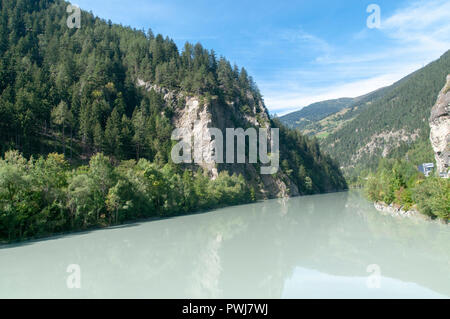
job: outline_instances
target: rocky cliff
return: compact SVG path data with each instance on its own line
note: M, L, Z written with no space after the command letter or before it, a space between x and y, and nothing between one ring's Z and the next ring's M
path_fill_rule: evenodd
M450 73L447 77L447 81L446 84L439 94L436 102L431 111L431 115L429 120L430 128L430 138L433 149L434 149L438 173L448 173L450 161L449 162L450 156Z
M257 99L249 91L247 97L250 106L245 113L238 109L239 101L223 102L216 97L194 96L160 87L144 80L138 79L137 85L149 91L153 90L164 95L164 99L168 105L173 107L174 113L172 120L173 127L186 130L193 137L209 135L208 128L217 128L221 130L225 139L225 132L227 128L270 128L270 121L268 113L262 101ZM296 196L300 195L298 188L280 168L276 174L266 175L260 174L258 166L249 162L247 156L245 164L236 164L218 163L210 157L199 163L186 164L189 168L194 169L201 167L212 179L216 178L221 171L227 171L231 174L242 174L245 178L257 191L257 197L266 198ZM195 146L200 154L210 154L215 147L215 140L206 138L201 140L201 144Z

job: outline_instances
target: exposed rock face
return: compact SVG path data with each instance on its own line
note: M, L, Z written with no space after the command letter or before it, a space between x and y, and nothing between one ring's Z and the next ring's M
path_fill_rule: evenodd
M358 150L355 155L352 156L351 161L356 162L360 160L366 153L371 155L375 154L382 149L381 156L384 158L388 156L391 150L396 148L400 146L402 142L414 142L419 136L421 130L416 130L412 133L408 133L405 129L394 131L384 131L379 134L375 134L371 137L369 142Z
M447 77L447 81L446 84L439 94L436 102L431 111L431 116L429 122L431 131L430 132L430 138L433 149L434 149L438 172L448 173L449 169L450 160L450 73Z
M187 130L194 138L201 135L209 137L208 128L219 128L223 133L223 145L226 145L225 136L226 128L246 128L250 127L261 128L268 128L270 124L269 117L262 101L256 101L249 95L251 114L244 114L234 107L239 102L221 103L215 98L208 98L197 96L187 96L182 93L165 89L139 79L136 85L164 94L165 101L170 105L174 106L173 127ZM241 164L235 164L217 163L207 155L202 163L194 164L185 164L189 167L194 169L199 166L209 174L210 178L215 179L221 171L227 171L231 174L242 174L249 184L256 188L258 198L268 198L294 196L299 195L298 187L280 170L274 175L261 175L255 166L249 163ZM215 140L207 138L201 141L200 145L195 145L194 154L211 154L215 147Z

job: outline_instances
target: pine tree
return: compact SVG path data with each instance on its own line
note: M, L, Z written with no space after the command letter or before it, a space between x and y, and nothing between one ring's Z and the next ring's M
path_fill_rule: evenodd
M58 106L53 109L51 114L52 120L53 123L61 127L62 127L62 132L63 154L65 155L66 146L65 139L65 129L68 125L71 129L72 127L74 119L72 113L69 109L66 102L62 101L61 101Z
M133 142L134 142L136 150L136 159L140 159L141 156L146 143L147 123L147 119L145 115L143 113L141 109L136 109L134 113L133 114L132 122L134 130Z
M119 114L115 107L107 121L104 135L105 151L108 154L114 155L117 158L121 158L122 144L121 146L122 140L121 136L122 132L121 121Z
M96 152L102 152L104 148L104 133L100 123L98 122L97 122L94 127L93 137L94 143L94 145Z

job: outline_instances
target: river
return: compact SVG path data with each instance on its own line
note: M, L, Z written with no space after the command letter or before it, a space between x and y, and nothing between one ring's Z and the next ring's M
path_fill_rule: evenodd
M393 217L381 214L357 191L265 201L258 203L215 210L210 212L131 224L105 229L72 234L0 247L0 298L253 298L450 298L450 226L418 219Z

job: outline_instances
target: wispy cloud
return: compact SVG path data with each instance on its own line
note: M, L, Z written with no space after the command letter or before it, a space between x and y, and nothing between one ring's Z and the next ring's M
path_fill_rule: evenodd
M268 96L266 93L265 104L271 106L270 111L279 115L283 115L299 108L292 105L300 105L305 106L315 102L344 97L355 97L363 95L376 89L390 85L396 81L417 68L416 66L406 66L396 72L388 73L360 80L352 81L341 81L333 85L329 85L321 87L314 86L303 86L294 81L284 84L290 88L290 92L278 92L274 89Z
M330 46L328 42L312 34L305 31L301 28L296 29L284 30L277 34L279 41L284 41L288 42L292 44L300 49L305 49L305 48L316 51L322 54L328 54L332 51L332 47Z
M397 12L381 23L381 30L390 37L396 40L400 43L410 45L410 47L415 49L426 48L431 51L442 52L450 47L450 2L446 0L431 0L427 1L419 1L404 9Z

